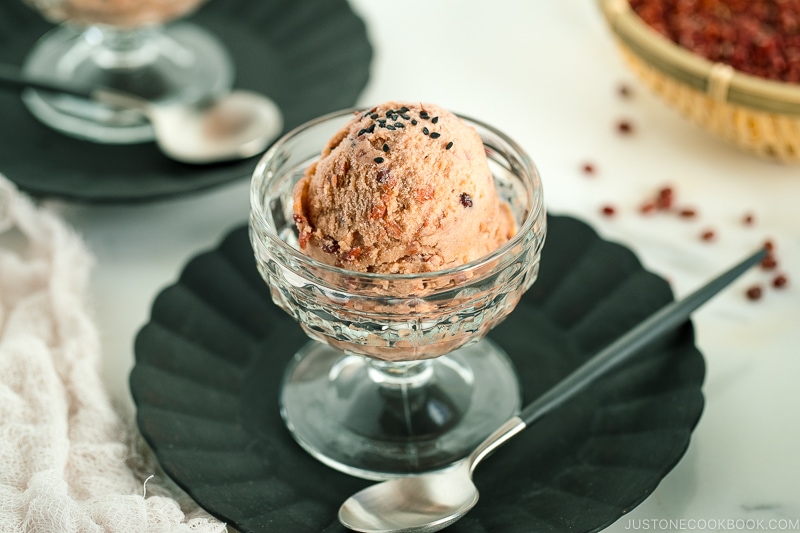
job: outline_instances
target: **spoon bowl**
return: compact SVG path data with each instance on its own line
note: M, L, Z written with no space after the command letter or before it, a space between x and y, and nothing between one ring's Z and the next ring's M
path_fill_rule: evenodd
M352 496L341 505L338 516L340 523L351 530L363 533L431 533L441 530L459 519L478 502L478 491L472 481L472 474L476 466L495 449L576 395L613 368L636 355L642 347L685 321L693 311L766 256L766 249L761 249L738 264L710 281L682 300L673 301L654 313L594 356L556 385L527 406L516 416L511 418L481 443L466 459L447 469L409 477L392 479L366 488Z
M338 518L343 525L354 531L368 533L403 532L432 533L440 530L455 522L475 506L479 498L479 492L472 480L473 470L481 460L506 441L524 429L527 425L518 417L513 417L489 436L464 460L449 468L427 474L396 478L366 488L352 496L340 507Z
M165 155L178 161L193 164L207 164L250 157L260 153L282 132L283 122L281 112L272 100L251 91L235 90L219 98L189 106L185 104L168 103L158 104L114 90L98 89L92 93L93 100L115 107L139 111L149 119L154 130L156 142Z
M469 511L478 501L479 493L471 479L471 475L465 463L461 463L456 466L439 473L391 479L355 494L339 510L339 521L345 526L355 531L364 532L394 531L399 532L413 531L423 533L431 533L447 527Z

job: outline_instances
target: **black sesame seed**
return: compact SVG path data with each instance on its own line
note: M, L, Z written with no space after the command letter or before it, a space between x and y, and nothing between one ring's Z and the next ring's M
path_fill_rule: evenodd
M393 125L397 128L403 128L405 127L404 124L400 123L401 122L397 122Z
M360 136L366 133L368 131L365 127L365 129L361 129L358 133L357 136Z
M374 157L374 162L379 164L385 161L383 157L376 157L375 159Z
M452 141L448 143L445 148L446 150L450 150L452 147L454 143Z
M397 110L401 113L405 113L409 111L409 108L405 106L404 106Z
M394 110L390 109L386 111L385 116L388 117L394 114Z
M428 135L429 133L429 131L427 127L424 127L422 131L422 132L424 135Z
M367 128L367 132L369 133L373 133L375 128L375 124L373 122L373 124L368 127L370 128Z
M417 125L418 122L416 121L418 120L412 119L411 122L412 125Z
M437 132L432 132L430 135L431 138L435 139L439 137L440 137L441 134Z
M388 152L390 148L389 148L388 144L384 144L382 148L384 152Z
M406 114L400 114L400 117L406 120L410 120L410 116Z
M395 126L391 125L387 125L386 128L387 129L394 131L396 129Z
M431 121L434 125L435 124L438 122L439 118L440 117L436 116L431 119Z
M370 115L370 119L371 118L374 120L379 118L379 115L376 113L374 113Z
M428 119L430 118L427 112L425 111L421 111L419 115L421 119Z

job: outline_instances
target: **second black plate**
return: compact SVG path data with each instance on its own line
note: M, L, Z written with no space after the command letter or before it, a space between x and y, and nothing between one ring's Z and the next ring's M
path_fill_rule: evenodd
M295 351L308 341L298 325L271 302L269 292L256 269L245 226L232 232L217 249L199 255L187 265L179 280L159 294L153 305L151 319L141 330L135 343L136 361L130 380L141 430L166 472L207 510L245 532L345 533L335 518L339 506L347 497L370 482L344 475L319 463L296 444L282 423L277 402L283 370ZM475 472L481 499L472 512L445 531L455 533L590 532L608 526L647 497L684 454L703 407L704 360L694 344L692 326L689 322L502 447ZM673 298L667 282L646 270L627 248L602 240L588 225L569 217L550 216L539 278L511 315L489 335L509 354L518 371L526 404L538 396L601 348Z
M222 41L235 63L235 87L265 93L277 103L284 116L284 132L325 113L353 106L368 79L372 52L363 22L351 10L346 0L211 0L188 20L206 29ZM48 128L31 115L15 92L0 92L0 170L21 189L32 195L61 197L84 202L138 202L189 193L250 176L256 164L257 157L231 163L197 166L176 163L162 155L154 143L130 145L105 145L75 139ZM19 0L0 3L0 61L20 65L37 40L52 27L42 17Z

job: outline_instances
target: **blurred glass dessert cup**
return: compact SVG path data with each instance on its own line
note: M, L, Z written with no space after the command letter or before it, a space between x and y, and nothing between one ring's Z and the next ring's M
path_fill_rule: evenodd
M233 79L233 65L223 45L209 32L189 22L171 23L199 8L207 0L22 0L58 26L41 37L24 61L23 72L29 78L45 80L89 90L100 87L115 89L158 103L196 103L225 93L230 89ZM45 124L72 136L103 143L127 144L154 140L153 130L145 116L134 110L122 110L78 97L32 89L27 89L22 97L30 111Z
M516 234L496 250L460 266L431 272L396 274L352 271L315 260L300 250L293 206L293 190L308 168L319 159L322 147L354 117L352 109L330 114L300 126L277 141L262 158L254 172L251 187L250 237L259 272L268 284L274 302L297 320L311 340L295 354L286 370L280 397L282 417L295 440L314 457L337 470L368 479L383 479L445 468L463 458L482 440L519 409L521 398L515 369L500 347L484 336L513 310L522 294L535 281L547 226L540 179L532 161L514 141L490 126L466 117L460 118L479 133L499 197L508 203L516 223Z

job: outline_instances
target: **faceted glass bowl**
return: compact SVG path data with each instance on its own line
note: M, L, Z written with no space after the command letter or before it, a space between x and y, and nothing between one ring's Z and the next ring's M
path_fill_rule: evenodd
M252 177L250 235L259 271L269 286L274 302L296 319L313 341L296 355L286 372L281 405L284 418L295 439L317 458L340 470L363 477L380 479L446 467L464 457L473 447L519 408L519 389L513 367L501 350L484 336L514 309L522 294L535 281L546 232L546 221L540 177L531 160L516 143L495 129L476 120L460 117L481 135L499 196L509 203L517 224L517 234L500 248L480 259L452 269L420 274L378 274L354 272L317 262L299 251L293 215L293 188L308 166L317 159L327 140L353 116L352 109L327 115L301 126L282 138L263 156Z

